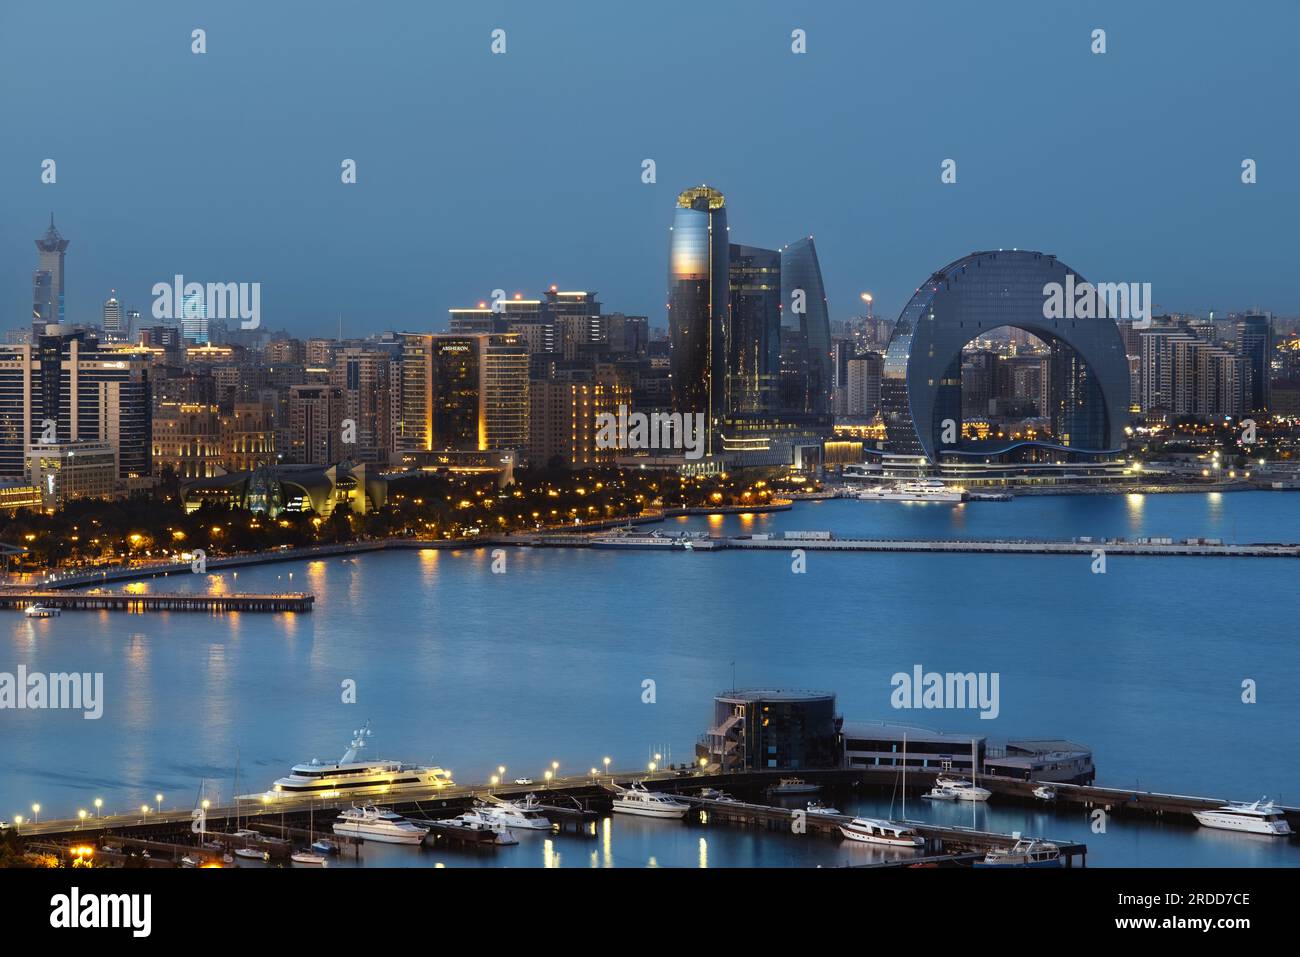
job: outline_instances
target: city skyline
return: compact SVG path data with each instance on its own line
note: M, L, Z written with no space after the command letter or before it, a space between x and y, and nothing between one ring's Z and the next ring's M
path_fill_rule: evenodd
M1286 283L1286 226L1300 203L1280 159L1294 150L1295 130L1273 121L1286 103L1264 76L1283 30L1257 31L1210 9L1176 21L1120 6L1053 12L1031 25L1012 6L980 14L1003 40L976 45L962 32L974 14L954 6L931 18L918 11L757 10L741 24L722 10L689 11L707 41L671 31L671 14L627 57L627 22L582 6L560 15L509 8L483 15L451 11L426 70L407 59L340 77L308 69L291 102L247 103L249 91L284 87L265 56L274 46L283 65L301 61L285 11L205 11L208 53L190 54L193 14L161 8L129 35L104 11L70 27L68 53L81 67L51 76L24 49L4 49L19 94L0 106L0 121L28 130L28 148L0 159L11 202L0 232L0 296L18 326L30 291L30 242L51 211L71 244L66 308L69 321L94 321L112 288L124 306L148 314L151 285L179 273L205 280L263 282L266 326L304 336L343 321L345 334L445 328L446 308L486 297L492 289L595 288L617 308L665 327L663 270L672 196L687 184L709 182L729 196L736 232L766 249L799 235L817 236L832 321L850 318L869 289L879 316L897 316L933 264L988 248L1033 248L1056 253L1098 279L1151 281L1163 312L1300 311ZM181 148L159 164L137 150L102 150L103 141L148 142L159 117L171 116L173 94L217 128L239 129L255 150ZM727 109L750 132L744 150L709 135L704 119L675 109L695 83L727 88L750 81L765 107L731 96ZM603 84L573 83L560 103L525 82L544 56L579 50ZM1019 82L1020 120L958 106L936 124L929 110L975 84L994 91ZM399 106L431 122L376 128L360 107L393 85ZM99 67L125 106L62 94L83 70ZM883 42L923 26L929 46L926 71L911 70L906 45ZM348 32L363 65L378 60L383 25ZM312 25L316 41L348 48L329 15ZM642 114L626 115L651 75L664 86ZM843 74L866 48L874 71L857 84ZM25 10L5 10L6 38L24 35ZM1088 51L1088 33L1099 25L1109 30L1105 56ZM70 103L57 117L33 110L44 94ZM702 54L708 42L726 47L728 66L713 65ZM1189 48L1208 50L1194 72L1173 56ZM489 33L507 29L507 53L491 55ZM807 31L808 53L791 54L790 31ZM554 149L577 129L592 149ZM137 64L136 72L115 72L103 59L110 54ZM344 159L357 160L357 184L339 182ZM1240 182L1245 157L1258 163L1258 183ZM941 162L956 160L957 182L941 183ZM40 181L46 158L58 163L55 184ZM656 183L642 183L644 159L655 160ZM1096 124L1099 136L1080 138L1080 116ZM1217 131L1189 147L1187 129ZM306 117L296 124L282 112L291 104ZM455 102L445 88L460 78Z

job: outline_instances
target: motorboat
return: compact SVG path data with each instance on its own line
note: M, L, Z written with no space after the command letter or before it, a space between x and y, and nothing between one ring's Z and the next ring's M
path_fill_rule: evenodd
M1232 802L1217 809L1192 812L1195 819L1203 826L1219 829L1275 836L1288 836L1293 832L1283 812L1277 809L1273 801L1262 800L1250 803Z
M552 823L541 811L541 806L535 795L529 794L522 802L502 801L495 804L483 804L476 808L478 813L489 820L499 823L506 827L537 830L552 830Z
M334 855L339 853L338 845L327 839L322 838L313 842L310 849L319 854L328 855Z
M828 806L819 801L811 801L807 803L806 812L811 815L839 815L842 813L839 809Z
M635 783L630 787L619 791L612 802L614 812L660 818L684 818L690 806L664 795L649 791L641 784Z
M797 777L780 778L777 785L772 786L768 789L768 793L776 795L817 793L821 790L819 785L807 782Z
M1033 839L1019 838L1011 848L996 848L988 852L982 861L975 862L975 867L1002 866L1031 867L1061 867L1059 847L1054 843Z
M1055 787L1051 785L1039 785L1033 789L1032 793L1035 798L1045 801L1055 801L1057 798L1057 791Z
M917 480L870 487L860 491L856 497L861 500L886 500L891 501L956 503L964 501L966 497L966 490L959 486L949 486L939 480Z
M34 604L27 607L24 613L27 618L50 618L61 616L61 610L57 607Z
M899 847L919 848L925 846L925 839L911 827L881 819L867 818L854 818L850 823L840 825L839 829L845 838L857 842Z
M288 776L276 780L269 791L262 794L246 795L242 799L263 801L311 796L327 799L358 796L376 796L415 790L438 790L454 786L450 773L440 767L408 764L389 760L365 761L359 756L372 734L369 723L356 731L348 749L338 761L332 764L324 764L314 758L310 763L295 765Z
M500 845L518 845L518 840L510 828L495 818L483 813L482 809L474 809L449 819L438 822L439 826L480 833L493 833L490 843Z
M954 793L955 799L961 801L987 801L991 795L991 791L976 785L971 782L962 779L948 778L941 776L936 781L935 787L950 790Z
M932 800L957 801L958 797L957 793L953 788L947 787L942 787L936 784L931 790L923 794L922 798Z
M389 810L381 809L372 805L352 807L343 812L333 825L334 834L356 837L375 842L402 844L419 844L425 837L427 829Z

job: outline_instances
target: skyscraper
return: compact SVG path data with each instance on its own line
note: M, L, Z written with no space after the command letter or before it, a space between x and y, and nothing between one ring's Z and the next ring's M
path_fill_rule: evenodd
M752 415L773 412L778 407L781 354L781 254L777 251L732 243L729 250L730 319L727 340L727 395L726 410L728 415Z
M119 338L123 332L122 321L122 313L120 304L115 294L115 290L111 290L110 296L103 305L102 327L105 333L114 338Z
M785 407L792 411L824 415L830 412L830 394L833 374L828 306L814 240L809 236L782 247L780 268L782 312L781 351L782 400Z
M670 239L668 289L668 315L673 405L675 412L705 414L705 452L713 452L714 432L724 416L730 283L729 245L724 194L704 184L679 193Z
M55 323L62 324L65 320L65 253L70 241L63 238L55 226L52 212L50 224L44 236L34 241L38 250L38 264L34 276L33 315L33 342L45 332L45 325Z
M1242 392L1241 411L1245 413L1263 413L1269 411L1271 399L1271 363L1273 348L1271 325L1271 316L1267 314L1250 314L1238 318L1235 327L1237 352L1243 361L1244 367L1241 383Z

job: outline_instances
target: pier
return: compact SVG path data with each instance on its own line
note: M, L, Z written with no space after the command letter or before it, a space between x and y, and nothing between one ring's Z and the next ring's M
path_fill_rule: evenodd
M101 610L133 613L156 612L204 612L208 613L251 612L256 613L311 612L314 602L314 595L306 593L253 594L170 593L80 592L26 589L0 590L0 608L21 610L36 605L64 610L97 611Z

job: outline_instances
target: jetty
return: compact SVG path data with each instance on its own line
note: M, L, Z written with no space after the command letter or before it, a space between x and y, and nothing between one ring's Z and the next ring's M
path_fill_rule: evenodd
M62 610L135 612L202 612L215 614L234 612L273 613L292 612L311 612L315 595L301 592L269 594L235 593L222 594L204 593L145 593L97 591L79 592L43 589L0 589L0 608L22 610L35 605Z

